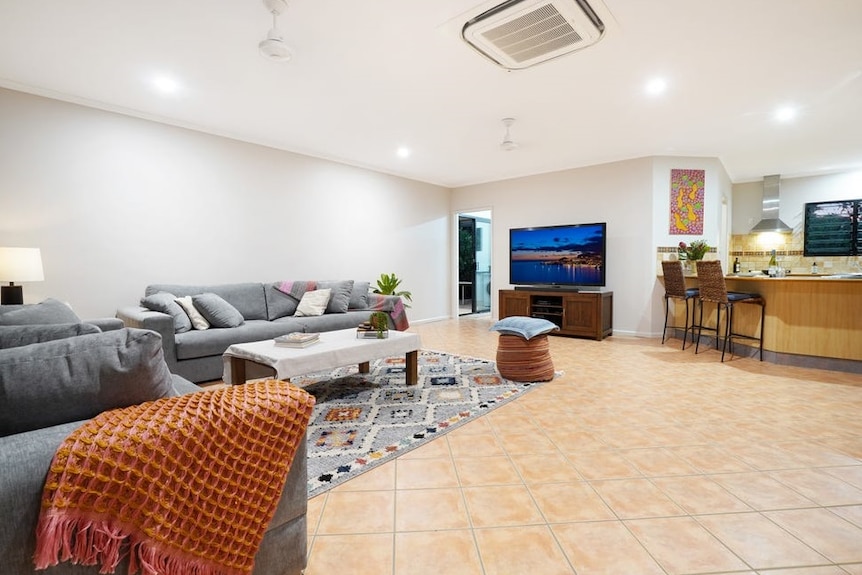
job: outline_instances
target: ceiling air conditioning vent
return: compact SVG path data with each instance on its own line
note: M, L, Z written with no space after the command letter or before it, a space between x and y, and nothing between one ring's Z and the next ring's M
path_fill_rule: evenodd
M464 40L483 55L506 69L522 69L592 45L602 38L605 26L586 0L509 0L473 18L463 26L462 33Z

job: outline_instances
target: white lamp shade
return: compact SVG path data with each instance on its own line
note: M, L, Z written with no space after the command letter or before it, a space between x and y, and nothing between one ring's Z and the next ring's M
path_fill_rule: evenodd
M41 252L39 248L24 248L0 247L0 281L19 282L43 281L44 277L41 256Z

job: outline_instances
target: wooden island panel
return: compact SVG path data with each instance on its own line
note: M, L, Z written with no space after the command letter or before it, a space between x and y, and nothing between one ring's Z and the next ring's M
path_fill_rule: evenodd
M766 313L764 337L764 348L774 352L854 360L862 360L862 280L825 279L807 276L798 278L726 278L728 291L753 292L761 294L766 301ZM737 305L735 309L734 323L742 332L749 333L759 322L759 309L755 306Z

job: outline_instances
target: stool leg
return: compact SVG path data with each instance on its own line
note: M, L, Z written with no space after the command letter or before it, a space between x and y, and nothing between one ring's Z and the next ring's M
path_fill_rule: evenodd
M685 298L684 302L686 313L685 317L684 330L684 335L682 343L682 350L685 350L687 338L688 338L689 324L689 298Z
M662 345L665 341L665 335L667 327L669 310L669 304L670 298L665 294L665 315L663 331L662 336Z
M765 309L765 301L761 306L761 319L760 332L759 351L760 361L763 362L763 339L764 331Z
M715 332L716 336L715 341L715 349L718 350L719 348L720 326L720 314L722 303L716 303L716 321Z
M702 299L700 302L700 315L698 325L698 330L696 344L695 354L697 354L699 349L699 343L701 338L703 322L703 313L704 305ZM694 331L694 329L691 330Z
M730 343L731 358L732 360L732 328L733 306L730 304L726 304L726 320L725 333L722 345L722 352L721 361L724 362L725 351L728 346L728 340L731 340Z
M703 302L696 298L693 299L692 312L692 341L694 341L694 326L695 328L694 321L695 323L694 315L698 307L700 307L702 312Z

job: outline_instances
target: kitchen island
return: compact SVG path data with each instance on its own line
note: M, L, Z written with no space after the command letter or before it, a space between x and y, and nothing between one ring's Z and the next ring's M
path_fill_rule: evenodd
M862 278L806 275L792 275L781 278L773 278L763 275L749 277L732 275L725 278L728 291L759 293L765 300L764 359L777 363L817 367L862 373ZM760 308L740 304L734 307L734 327L736 332L749 333L757 331L760 318ZM685 278L689 287L697 287L697 277L692 276ZM707 303L705 315L711 311L714 319L714 307ZM680 304L678 312L685 313Z

